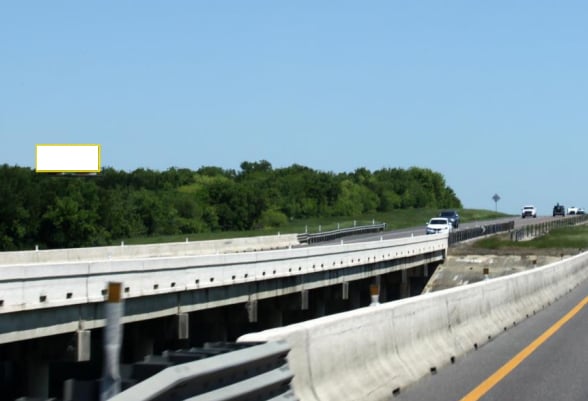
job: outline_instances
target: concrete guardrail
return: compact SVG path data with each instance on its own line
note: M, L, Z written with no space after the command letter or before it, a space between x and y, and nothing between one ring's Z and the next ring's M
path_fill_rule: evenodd
M583 253L565 260L528 271L459 287L329 316L297 324L242 336L238 341L272 341L287 340L291 350L288 358L294 377L292 384L295 393L301 400L310 401L353 400L390 400L393 395L413 382L483 344L509 327L534 313L566 293L588 278L588 253Z
M208 255L243 252L253 252L287 248L299 244L297 234L289 234L227 239L204 241L193 241L140 245L129 245L98 247L92 247L65 249L21 251L0 252L0 265L35 263L69 262L121 259L203 255Z

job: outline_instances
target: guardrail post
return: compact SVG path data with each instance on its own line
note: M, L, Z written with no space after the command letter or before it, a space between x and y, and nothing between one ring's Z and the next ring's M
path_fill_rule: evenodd
M121 301L121 290L122 284L119 282L110 282L108 285L108 299L105 305L106 325L104 329L104 361L103 376L100 387L100 400L105 401L111 398L120 392L121 386L121 378L120 374L119 361L122 338L122 330L120 322L123 314L123 304Z

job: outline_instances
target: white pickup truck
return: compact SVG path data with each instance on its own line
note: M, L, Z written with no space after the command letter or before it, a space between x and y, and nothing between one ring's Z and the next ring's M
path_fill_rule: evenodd
M523 218L527 217L531 217L535 218L537 217L537 213L536 208L532 205L526 205L522 207L521 216Z

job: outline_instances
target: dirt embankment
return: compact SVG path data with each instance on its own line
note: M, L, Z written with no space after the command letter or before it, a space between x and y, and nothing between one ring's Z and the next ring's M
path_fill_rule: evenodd
M565 258L582 252L584 250L574 249L533 249L509 248L497 250L481 249L466 243L460 243L450 248L445 263L438 267L426 286L423 292L429 292L463 285L510 274L542 266L559 261Z

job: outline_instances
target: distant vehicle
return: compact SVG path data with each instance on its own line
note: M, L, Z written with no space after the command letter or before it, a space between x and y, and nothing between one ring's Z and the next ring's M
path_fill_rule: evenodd
M527 205L523 206L521 214L522 218L529 217L531 217L536 218L537 216L536 208L532 205Z
M560 205L559 203L555 205L553 209L553 215L554 217L559 215L560 216L565 216L565 209L564 205Z
M449 219L444 217L436 217L429 220L426 227L426 234L430 234L447 233L451 232L453 226Z
M440 212L438 217L443 217L448 218L454 228L458 228L459 226L460 221L460 217L458 213L454 210L446 210Z
M578 210L578 208L574 206L568 208L567 213L569 215L573 215L577 214Z
M580 215L584 215L585 213L584 209L582 208L578 208L577 212L576 214Z

